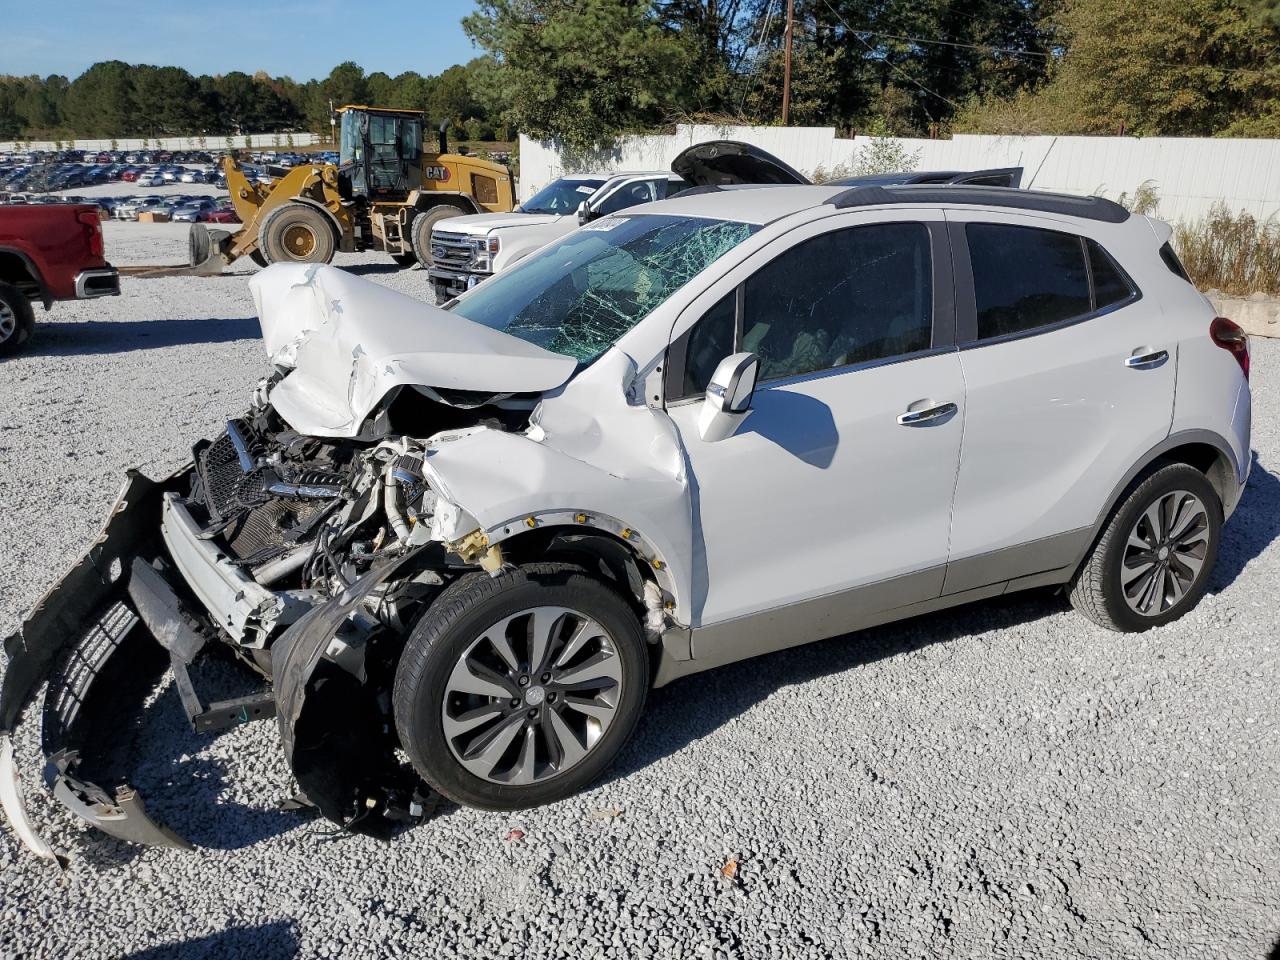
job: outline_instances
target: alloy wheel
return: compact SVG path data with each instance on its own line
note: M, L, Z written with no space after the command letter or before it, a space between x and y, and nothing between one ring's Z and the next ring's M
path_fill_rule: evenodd
M474 776L499 784L526 785L543 782L577 765L591 752L615 718L624 681L623 666L614 640L595 619L568 608L543 606L528 609L496 622L465 648L447 680L441 719L445 738L456 759Z
M1141 616L1152 617L1165 612L1178 603L1193 587L1202 573L1209 544L1209 519L1207 509L1199 497L1185 490L1175 490L1161 496L1141 513L1131 529L1126 542L1120 570L1122 592L1129 607Z
M0 300L0 343L6 342L16 334L17 328L17 318L16 314L10 306L2 300Z

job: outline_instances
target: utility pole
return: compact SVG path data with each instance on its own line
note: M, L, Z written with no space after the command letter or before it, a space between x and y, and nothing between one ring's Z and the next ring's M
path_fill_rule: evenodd
M782 126L789 125L791 82L792 45L794 9L794 0L787 0L787 17L785 30L784 51L784 78L782 108Z

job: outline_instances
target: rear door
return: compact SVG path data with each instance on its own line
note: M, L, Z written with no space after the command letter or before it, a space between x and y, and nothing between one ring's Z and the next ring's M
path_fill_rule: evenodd
M1140 456L1169 434L1174 397L1176 345L1162 323L1162 312L1155 298L1146 298L1098 240L1081 234L1091 228L1076 221L971 210L947 212L956 264L959 353L967 389L967 408L945 592L951 593L1020 576L1061 568L1076 561L1116 484Z

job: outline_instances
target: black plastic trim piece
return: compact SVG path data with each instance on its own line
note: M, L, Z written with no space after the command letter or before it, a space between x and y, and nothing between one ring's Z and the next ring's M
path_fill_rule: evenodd
M1129 211L1115 202L1099 197L1086 197L998 187L979 187L963 185L902 185L886 187L855 187L834 196L826 202L837 209L910 203L914 204L991 206L1065 215L1103 222L1124 223L1130 216Z

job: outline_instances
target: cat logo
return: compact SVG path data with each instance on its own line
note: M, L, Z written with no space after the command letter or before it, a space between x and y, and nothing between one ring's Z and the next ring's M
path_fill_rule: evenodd
M424 170L425 179L443 182L447 182L450 178L450 172L448 167L443 165L438 165L434 166L427 166Z

